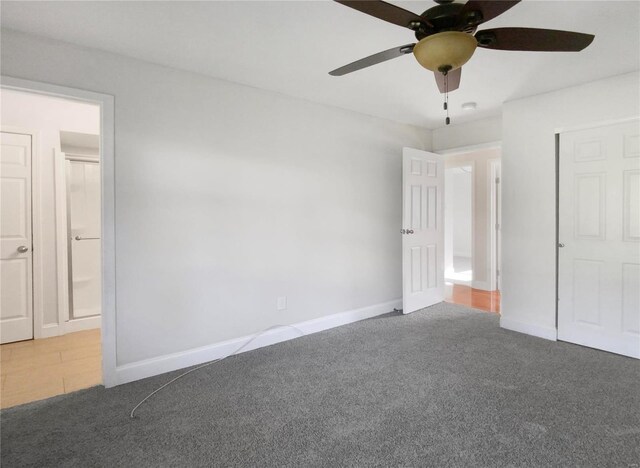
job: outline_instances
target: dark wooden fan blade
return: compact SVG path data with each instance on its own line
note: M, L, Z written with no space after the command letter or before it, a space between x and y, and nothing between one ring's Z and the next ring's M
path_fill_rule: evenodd
M406 28L413 29L410 25L413 22L425 23L426 21L418 15L414 13L383 1L375 0L335 0L336 2L377 18Z
M329 72L330 75L335 76L341 76L367 67L404 55L411 53L415 44L409 44L402 46L393 48L364 58Z
M520 2L522 0L469 0L460 12L459 15L462 24L472 24L476 25L490 20L500 15ZM480 16L478 17L476 12L479 12Z
M563 52L580 51L590 45L594 38L594 35L565 31L544 29L528 28L498 28L479 31L475 36L478 41L478 46L483 48L505 50L530 51L552 51Z
M461 72L462 68L458 68L458 69L448 72L446 79L448 82L448 91L450 92L458 88L460 84L461 76ZM444 94L447 90L447 87L445 87L445 75L439 72L434 72L435 78L440 92Z

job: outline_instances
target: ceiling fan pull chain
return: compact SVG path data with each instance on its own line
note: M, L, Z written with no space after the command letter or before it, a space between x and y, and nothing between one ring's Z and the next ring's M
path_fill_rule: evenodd
M446 111L446 115L445 124L448 125L450 124L450 121L448 105L448 94L449 90L448 85L448 71L444 71L443 73L444 77L445 99L444 104L444 110Z

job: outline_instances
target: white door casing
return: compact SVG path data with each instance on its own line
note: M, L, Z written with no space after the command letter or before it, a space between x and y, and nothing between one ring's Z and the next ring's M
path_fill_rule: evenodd
M444 156L409 148L403 148L403 203L402 226L403 286L403 313L407 314L443 301L444 297L444 204Z
M69 295L70 301L70 319L75 319L98 315L101 313L101 212L100 189L100 166L98 162L92 162L76 160L67 160L67 184L68 207L67 211L70 252L71 290Z
M115 194L114 135L114 96L83 90L10 77L2 76L0 88L13 89L34 92L88 102L100 106L101 118L100 155L101 159L102 239L102 300L102 344L103 382L106 387L112 387L127 380L117 370L116 347L116 304L115 300L116 292L115 269Z
M558 339L633 357L640 358L640 168L639 121L618 124L560 134L559 177L559 225Z
M0 342L5 343L33 338L32 214L31 189L32 139L30 135L2 132L0 138L0 201L1 205L0 230Z
M492 240L492 249L494 252L494 257L495 267L491 270L495 280L495 285L494 290L500 290L502 279L500 275L502 267L501 236L502 223L501 218L502 211L501 188L501 160L492 161L493 168L492 175L493 191L492 198L493 208L492 206L494 224L491 228L493 232L493 236L489 236Z

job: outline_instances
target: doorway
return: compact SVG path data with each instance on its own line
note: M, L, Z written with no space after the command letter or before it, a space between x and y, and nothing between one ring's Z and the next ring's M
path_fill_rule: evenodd
M3 287L0 317L2 329L2 404L4 408L100 384L102 380L101 307L102 268L100 263L101 219L101 180L100 173L101 109L99 105L2 87L2 150L0 154L3 223L0 230L3 286L11 281L11 288ZM80 243L85 232L90 232L93 244ZM62 149L73 151L68 159Z
M500 200L501 186L499 176L501 152L499 144L492 144L481 147L469 147L444 151L445 160L445 257L446 301L492 312L499 312L500 308L499 276L500 252Z
M474 214L473 205L473 164L451 167L445 169L445 279L450 283L471 286L473 279L473 240L474 236L473 227Z

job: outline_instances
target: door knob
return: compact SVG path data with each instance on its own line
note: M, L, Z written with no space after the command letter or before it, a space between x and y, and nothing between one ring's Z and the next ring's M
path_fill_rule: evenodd
M413 234L415 232L412 230L407 230L408 235L409 234Z
M406 234L407 232L407 230L403 229L401 229L401 234Z
M561 248L565 247L565 244L564 243L560 243L559 242L558 247Z
M20 253L24 253L28 252L29 248L25 246L19 246L17 249L18 252Z

